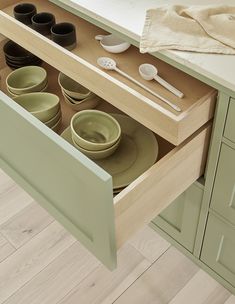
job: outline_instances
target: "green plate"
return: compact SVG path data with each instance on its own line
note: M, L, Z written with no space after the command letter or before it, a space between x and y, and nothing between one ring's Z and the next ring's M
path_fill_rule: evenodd
M92 160L112 176L113 180L113 189L122 188L127 186L155 163L158 155L158 142L152 131L142 125L131 118L127 116L119 114L111 114L120 124L122 132L122 136L120 144L114 154L104 159ZM70 126L60 135L69 143L74 146L72 140Z

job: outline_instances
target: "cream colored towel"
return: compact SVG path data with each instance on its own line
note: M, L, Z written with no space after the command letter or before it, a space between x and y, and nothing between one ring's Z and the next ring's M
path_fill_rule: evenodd
M235 54L235 7L227 6L193 6L189 7L177 5L172 6L168 5L153 9L147 11L144 29L143 32L140 43L140 52L144 53L157 51L165 49L170 49L208 53Z

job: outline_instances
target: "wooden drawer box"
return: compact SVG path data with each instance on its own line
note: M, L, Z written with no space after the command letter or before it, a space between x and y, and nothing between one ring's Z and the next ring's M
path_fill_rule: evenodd
M201 260L222 277L235 287L235 227L221 220L214 215L210 213L209 217L206 230L203 248L202 249Z
M142 57L134 47L122 56L111 56L119 61L122 68L138 79L137 68L140 63L146 61L161 64L162 70L173 77L173 83L186 93L185 99L181 101L171 98L182 105L183 112L179 114L174 113L158 100L149 95L131 83L112 73L108 74L96 67L96 58L105 55L94 39L95 34L102 33L100 29L66 12L47 1L34 1L39 11L53 11L58 22L62 20L72 21L78 28L79 47L72 53L62 48L9 16L16 1L6 1L0 5L4 12L0 11L0 32L25 47L50 64L43 66L49 71L49 91L60 95L57 79L59 69L108 101L101 104L100 109L107 111L123 111L155 132L159 143L160 152L157 162L121 192L113 198L112 187L112 179L110 175L23 109L4 93L0 92L0 119L1 123L0 134L0 166L27 191L108 267L112 269L116 267L116 253L118 248L143 225L155 217L198 178L203 174L210 135L210 123L207 123L213 115L216 93L212 88L148 55ZM74 114L61 99L63 118L62 129L69 125L70 118ZM5 79L10 70L4 65L4 56L0 58L2 92L6 92ZM166 97L170 95L159 87L159 91ZM156 202L155 197L160 198Z
M231 98L230 101L226 123L224 134L224 136L230 140L235 143L235 123L234 119L235 115L235 99Z
M212 88L188 75L148 54L140 54L138 49L133 46L126 52L121 54L112 54L105 52L99 44L94 38L98 34L105 34L103 30L45 0L32 0L31 2L35 4L39 12L44 11L53 12L57 22L64 21L69 21L76 25L77 31L78 44L77 48L70 52L59 46L43 36L11 17L13 9L17 1L10 0L0 3L0 32L7 37L13 40L69 76L73 78L95 93L155 132L176 146L196 131L204 124L213 117L216 92ZM182 108L182 112L176 112L165 104L160 100L117 73L112 71L106 72L100 69L97 65L97 58L102 56L108 56L116 60L120 69L157 92ZM148 83L139 76L138 69L138 65L146 62L151 63L158 67L159 73L175 86L185 93L185 97L181 100L153 81Z
M211 208L213 209L221 215L227 220L235 225L235 196L234 198L235 190L234 192L235 186L235 150L225 144L222 144L217 171L211 202Z
M197 181L172 202L172 204L165 209L162 213L153 220L153 223L184 247L191 252L193 252L199 217L200 213L203 194L204 190L204 186L198 181Z

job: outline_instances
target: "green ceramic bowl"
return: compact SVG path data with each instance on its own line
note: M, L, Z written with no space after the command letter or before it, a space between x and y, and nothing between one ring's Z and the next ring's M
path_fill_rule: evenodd
M40 67L36 66L25 66L14 71L9 74L6 80L6 84L9 91L14 94L18 95L28 93L41 91L46 85L47 83L47 74L46 70Z
M65 96L71 103L75 104L79 104L83 102L84 100L88 100L87 99L92 97L96 95L95 94L91 92L91 94L90 94L85 98L81 99L77 99L70 96L63 90L62 91L63 96Z
M48 82L45 83L47 84L42 83L44 84L42 85L46 85L40 90L40 86L39 89L37 92L45 92L47 90L48 86ZM16 97L22 95L24 94L14 94L13 91L12 93L8 87L7 86L7 90L12 97ZM29 93L24 93L27 94Z
M59 108L59 110L54 117L53 117L49 120L43 123L46 123L44 124L51 128L52 127L61 119L61 111Z
M72 118L70 124L72 137L75 143L82 148L87 150L94 151L99 151L107 149L115 144L119 139L121 135L121 129L119 124L115 118L108 114L104 112L96 110L85 110L75 114Z
M101 100L101 98L94 94L93 93L88 97L84 99L80 102L79 103L75 103L71 102L71 98L70 100L67 95L66 96L64 92L62 92L65 101L70 107L71 108L75 111L79 111L88 109L92 109L96 107L97 105Z
M53 94L44 92L39 92L41 93L30 93L18 96L13 98L15 102L16 102L28 111L33 115L43 122L46 122L53 118L58 112L60 108L60 101L58 96Z
M60 72L58 78L58 82L62 90L63 91L69 96L76 99L83 99L88 97L92 92L80 84L64 74Z
M83 148L76 144L76 143L72 137L72 139L73 143L76 148L85 155L92 159L96 160L99 159L103 159L108 157L112 155L117 149L120 143L121 138L119 138L119 139L115 144L108 148L104 150L99 151L95 151L87 150Z
M60 130L62 119L61 117L55 124L55 125L51 127L52 130L56 132L59 132Z

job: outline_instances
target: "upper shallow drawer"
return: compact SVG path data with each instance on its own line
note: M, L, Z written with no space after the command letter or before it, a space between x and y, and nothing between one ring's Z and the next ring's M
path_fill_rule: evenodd
M234 119L235 115L235 100L232 98L231 97L228 110L228 114L227 118L226 123L224 134L224 136L235 143L235 123Z
M19 2L15 1L2 1L0 15L0 30L2 34L23 46L41 58L94 92L115 106L175 145L179 144L187 138L213 117L216 92L210 87L154 57L148 54L140 54L138 48L133 46L124 53L120 54L112 54L105 52L94 38L98 34L105 34L103 30L45 0L31 0L37 7L38 11L49 11L56 15L56 22L69 21L76 25L78 44L77 48L70 52L52 42L52 41L39 34L28 27L12 18L13 7ZM112 71L106 72L100 69L97 65L97 58L101 56L107 56L116 60L119 68L134 78L177 105L182 108L182 112L178 113L160 100L128 80ZM161 76L183 92L186 96L182 99L176 97L154 81L147 82L140 77L138 73L138 66L143 63L152 63L157 67Z
M210 134L210 123L204 126L181 144L177 148L156 134L159 146L159 154L157 158L157 162L136 178L132 183L113 198L112 177L100 167L77 150L62 138L22 108L6 95L0 91L0 166L27 191L95 255L106 265L111 269L116 266L116 250L137 231L140 227L149 222L186 189L204 172L204 167ZM61 131L68 125L71 117L74 113L63 100L57 83L58 71L47 65L43 65L48 70L49 80L48 91L53 92L60 96L62 112L62 126ZM6 93L5 79L10 70L6 67L0 71L2 90ZM108 112L119 111L104 101L100 104L99 108ZM148 148L146 146L146 156Z

